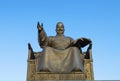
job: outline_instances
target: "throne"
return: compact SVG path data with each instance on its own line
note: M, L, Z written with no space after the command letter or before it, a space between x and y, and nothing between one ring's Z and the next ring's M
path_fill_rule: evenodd
M93 67L92 51L92 44L88 47L86 52L82 52L81 56L80 57L82 60L83 65L84 69L84 71L82 72L78 71L78 72L75 71L74 73L74 71L70 73L57 73L47 72L41 71L43 72L38 71L37 67L38 69L38 66L40 57L42 53L43 52L34 52L30 44L28 44L28 57L27 64L28 62L27 69L27 81L34 81L49 80L94 80Z

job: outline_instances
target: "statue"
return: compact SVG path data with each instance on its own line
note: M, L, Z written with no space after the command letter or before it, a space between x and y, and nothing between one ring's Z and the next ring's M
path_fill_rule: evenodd
M39 44L43 49L43 53L41 57L39 67L39 71L43 71L58 72L62 73L63 72L71 72L72 70L79 71L83 71L83 65L80 57L81 51L80 49L86 45L91 43L91 40L86 38L80 38L79 40L75 41L70 37L68 37L64 36L64 26L62 22L58 22L56 26L56 31L57 35L56 36L52 36L48 37L47 36L44 30L43 25L40 25L38 22L38 38Z
M90 39L86 38L80 38L76 40L74 40L70 37L68 37L64 35L64 30L65 32L64 26L62 22L58 22L56 26L56 36L47 36L47 35L43 27L43 24L40 25L38 21L37 27L38 31L38 41L41 48L43 49L42 52L34 52L30 44L28 44L29 54L28 58L31 59L37 59L35 67L32 67L35 69L36 67L36 72L43 72L60 73L67 73L76 72L80 72L84 73L85 71L85 67L84 63L85 63L84 59L91 59L91 54L90 54L92 46L92 41ZM85 53L85 55L82 51L81 48L87 46L85 45L90 45ZM86 66L87 70L89 66L88 67ZM39 57L39 59L36 58Z

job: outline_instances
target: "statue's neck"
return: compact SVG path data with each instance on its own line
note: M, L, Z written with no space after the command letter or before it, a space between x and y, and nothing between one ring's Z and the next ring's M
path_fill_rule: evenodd
M60 37L64 37L64 34L58 34L55 36Z

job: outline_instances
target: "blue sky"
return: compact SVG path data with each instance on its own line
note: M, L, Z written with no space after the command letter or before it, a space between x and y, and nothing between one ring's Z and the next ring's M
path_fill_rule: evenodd
M56 35L55 28L57 22L61 21L64 23L65 27L65 34L66 36L70 36L75 39L82 37L90 38L93 42L93 52L94 76L96 80L120 80L120 69L119 71L120 65L120 42L119 44L120 38L119 34L120 30L120 0L0 0L0 56L1 54L0 63L0 77L1 81L25 81L26 79L27 67L27 58L28 54L27 43L30 42L35 52L36 51L41 51L41 49L38 44L37 37L37 22L39 21L43 23L44 24L44 28L47 33L48 36L52 36Z

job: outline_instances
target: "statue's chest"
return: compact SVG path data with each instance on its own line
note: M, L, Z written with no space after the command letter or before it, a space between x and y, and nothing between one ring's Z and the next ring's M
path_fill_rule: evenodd
M66 38L56 38L52 41L52 45L53 44L55 48L62 49L64 49L69 46L70 42L70 40Z

